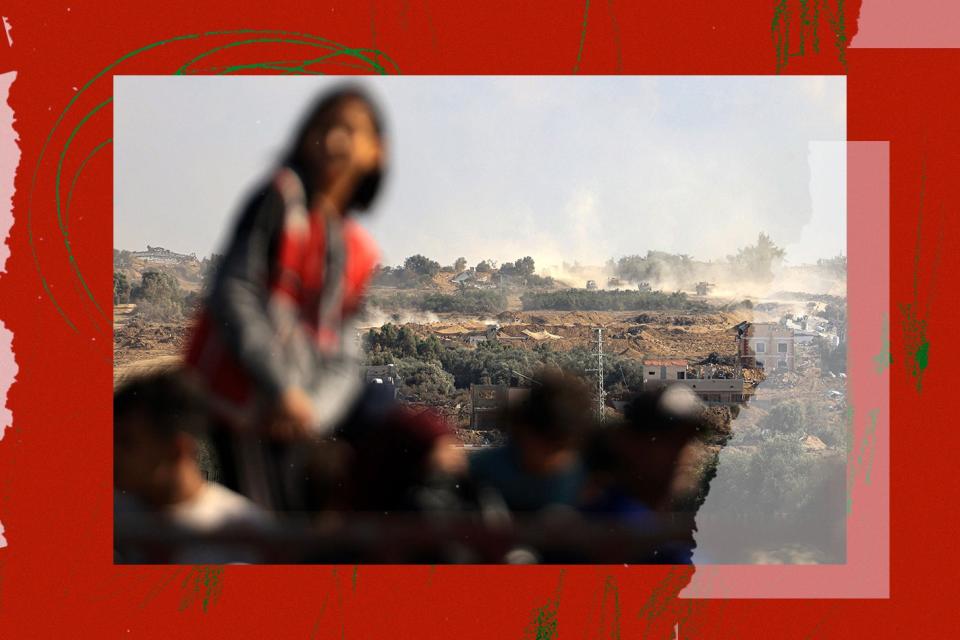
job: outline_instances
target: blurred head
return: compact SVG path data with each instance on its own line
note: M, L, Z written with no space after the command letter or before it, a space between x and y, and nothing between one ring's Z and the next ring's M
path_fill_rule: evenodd
M582 446L582 458L587 477L583 501L588 503L592 500L597 498L604 492L617 484L621 460L620 452L617 450L615 434L621 429L620 425L603 424L597 425L590 430Z
M439 416L431 411L415 412L407 407L390 411L382 425L371 431L357 447L357 456L360 498L363 505L376 508L396 508L406 497L409 490L437 477L459 477L465 473L467 465L465 452L451 427Z
M510 417L510 437L520 454L522 464L527 472L540 475L558 472L577 460L577 448L585 429L590 423L591 397L583 383L577 378L556 372L552 372L543 376L539 384L533 387L528 398Z
M616 437L616 448L622 457L621 481L628 492L652 507L660 505L669 495L682 452L704 427L703 405L692 390L684 385L674 384L652 391L640 393L628 406L625 412L625 422Z
M205 407L198 392L176 372L166 372L138 378L124 384L114 393L114 468L116 488L130 493L148 505L161 506L181 501L201 477L196 459L198 448L197 437L205 427L206 419Z
M385 163L385 153L383 120L373 100L359 87L348 85L324 94L308 112L294 138L287 161L302 168L311 187L311 193L335 182L346 173L356 171L361 172L343 209L363 211L368 209L376 196L383 178Z

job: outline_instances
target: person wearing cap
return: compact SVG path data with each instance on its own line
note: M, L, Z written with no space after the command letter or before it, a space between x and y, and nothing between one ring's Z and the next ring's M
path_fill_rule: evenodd
M682 384L674 384L652 391L642 392L627 406L623 422L596 432L584 450L589 479L581 500L581 511L587 515L611 518L649 537L651 544L629 560L636 563L686 564L692 560L694 513L673 512L673 490L681 457L688 446L704 428L703 406L692 390Z

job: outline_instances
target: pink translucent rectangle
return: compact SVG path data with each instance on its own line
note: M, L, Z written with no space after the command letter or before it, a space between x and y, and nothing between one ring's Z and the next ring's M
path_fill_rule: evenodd
M825 565L698 565L691 583L680 596L687 598L889 598L889 334L890 312L889 281L889 142L847 142L848 370L848 405L852 410L852 436L849 442L847 484L849 506L846 534L846 564Z

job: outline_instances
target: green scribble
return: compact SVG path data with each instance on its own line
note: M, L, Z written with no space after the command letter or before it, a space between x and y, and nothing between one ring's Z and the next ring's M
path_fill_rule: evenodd
M834 43L838 52L838 58L845 71L848 71L846 55L847 37L845 19L845 0L837 0L837 9L836 16L829 21L834 34Z
M917 392L921 391L924 372L928 365L930 344L926 336L926 321L916 317L916 303L907 303L900 306L903 317L905 336L905 343L911 373L915 379Z
M424 7L425 5L428 24L428 29L431 36L431 47L435 53L438 51L437 34L433 21L432 13L429 0L424 0Z
M264 63L254 63L229 66L227 71L257 69L278 70L293 74L321 74L307 69L311 65L336 59L342 57L351 58L363 61L379 75L386 75L388 70L366 54L377 56L381 53L375 49L363 48L333 47L326 43L314 42L301 38L271 37L269 38L254 38L232 42L227 44L212 48L196 56L185 63L175 71L173 75L185 75L190 73L190 67L207 57L219 52L238 47L266 44L295 44L330 51L324 55L302 61L294 66L286 67Z
M921 392L924 372L928 366L930 346L926 333L927 326L926 319L920 317L920 292L919 294L921 252L924 246L922 238L922 230L926 191L926 169L924 164L921 173L920 201L918 211L917 232L914 255L914 265L912 289L912 301L908 303L900 303L900 309L902 316L908 367L915 380L917 392ZM939 245L935 257L935 263L939 256Z
M582 57L587 29L590 1L586 0L585 2L583 19L580 40L576 60L573 70L573 75L578 73Z
M55 187L55 202L57 219L70 264L76 276L93 305L104 321L108 320L84 279L74 256L70 244L68 232L64 223L61 207L61 198L60 187L62 170L65 157L76 135L86 122L101 109L112 102L114 98L110 97L97 105L81 118L70 134L60 154L56 172Z
M804 636L804 640L813 640L814 638L821 637L821 630L825 627L825 623L835 615L837 609L837 605L833 604L824 616L817 621L817 622L807 635Z
M853 406L848 406L846 412L846 419L845 440L844 445L847 452L847 471L846 494L846 512L848 516L852 513L852 493L857 471L854 455L854 418L855 414Z
M172 569L177 569L174 567L170 567L171 572L164 577L164 578L154 585L144 598L139 605L140 610L141 609L145 608L147 604L163 590L177 576L179 572Z
M638 613L638 617L642 619L646 618L646 627L643 637L649 637L654 623L676 603L679 593L689 582L695 568L691 566L687 567L674 566L670 568L664 578L654 589Z
M221 75L226 75L249 70L276 71L288 75L292 74L307 75L325 75L322 71L306 69L311 65L329 61L335 56L331 54L305 60L294 60L272 61L253 63L235 64L223 66L201 67L192 67L189 71L189 75L204 75L208 74ZM337 67L367 71L371 70L369 65L349 63L342 60L336 60Z
M850 450L848 455L847 476L847 516L852 512L852 491L862 470L865 484L870 485L876 438L876 428L879 415L879 408L873 408L868 412L869 422L864 431L862 438ZM848 438L850 442L854 442L853 423L853 411L848 409L849 420L848 425Z
M526 638L533 640L556 640L558 631L558 616L564 571L561 570L555 594L542 605L534 610L533 618L526 632Z
M236 30L214 31L182 35L154 42L127 53L106 66L76 91L55 121L44 140L33 171L27 206L27 238L35 268L39 276L43 290L70 329L79 334L78 329L56 298L43 272L33 228L33 206L40 169L54 135L76 102L101 78L126 61L153 49L184 41L227 36L256 36L211 49L193 58L174 73L180 74L187 73L192 64L216 52L234 47L276 42L302 45L328 50L325 55L293 63L290 67L260 63L228 66L222 73L256 68L295 74L314 74L319 72L307 68L317 63L331 61L344 63L351 59L361 61L378 74L390 73L380 60L385 60L395 73L400 74L399 66L381 50L346 47L331 40L310 34L278 30L241 29ZM112 96L86 114L72 131L60 155L56 173L55 198L58 221L73 271L100 315L105 315L85 282L70 247L66 215L61 214L60 192L61 174L66 153L73 139L85 123L104 106L112 101ZM66 203L68 211L77 178L84 165L107 142L103 142L86 157L74 177Z
M789 56L789 12L787 8L787 0L778 0L774 7L773 20L772 19L771 31L774 42L776 57L776 72L779 74L782 69L786 66Z
M787 65L790 58L805 56L807 49L807 40L809 35L814 53L820 53L819 27L821 12L821 0L813 0L812 13L811 17L811 0L796 0L800 8L798 33L799 43L796 51L790 52L790 41L791 11L787 0L777 0L773 8L773 16L771 26L771 32L774 44L776 60L776 73L780 73ZM833 32L835 44L838 50L838 59L846 72L847 68L846 52L847 40L844 0L836 0L836 14L828 20Z
M814 0L814 14L812 22L812 46L814 53L819 53L819 31L818 31L820 15L820 0Z
M324 616L327 606L329 599L329 593L325 595L323 600L316 620L313 627L312 632L310 637L313 640L317 638L319 631L320 624Z
M806 36L807 30L811 25L809 14L809 0L799 0L800 6L800 39L798 55L802 57L805 53Z
M870 422L865 432L863 442L863 448L867 457L864 473L864 481L868 486L871 482L871 474L874 455L875 435L879 409L875 408L869 411Z
M378 48L377 47L377 42L376 19L376 0L371 0L370 6L371 8L371 44L374 49Z
M111 136L94 147L83 160L74 174L68 194L64 211L64 225L69 231L69 216L72 199L77 182L84 169L90 160L103 148L108 144L111 144L113 140Z
M209 606L217 600L222 590L222 582L223 566L194 566L187 574L182 585L185 592L180 604L181 611L189 607L200 597L201 609L206 614Z
M617 640L621 637L620 632L620 613L619 590L615 576L611 575L605 577L603 587L597 638L604 636L608 637L612 640ZM612 600L612 618L609 622L606 620L607 604L608 600ZM609 627L609 634L604 633Z
M892 355L890 351L889 326L889 318L885 312L882 321L881 351L872 358L875 364L875 369L878 374L882 374L887 368L893 364Z
M617 73L623 73L623 68L622 51L619 26L613 6L613 0L607 0L607 7L612 29L614 34L614 40L617 57L616 70Z
M359 565L354 565L352 576L352 588L355 592L356 589L358 577Z

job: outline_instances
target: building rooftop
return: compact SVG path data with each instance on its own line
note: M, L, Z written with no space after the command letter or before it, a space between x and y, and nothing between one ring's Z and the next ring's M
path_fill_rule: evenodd
M650 359L642 361L645 366L687 366L687 361L682 359Z

